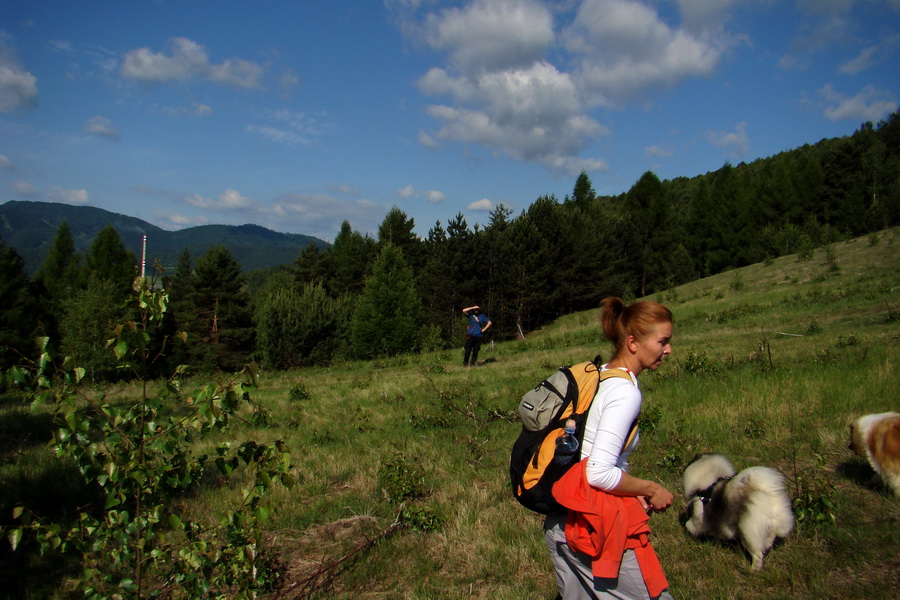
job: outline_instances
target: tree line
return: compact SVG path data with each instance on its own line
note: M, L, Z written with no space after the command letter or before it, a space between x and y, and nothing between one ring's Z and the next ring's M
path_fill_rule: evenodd
M866 123L850 136L824 140L747 164L726 165L705 175L663 181L647 171L627 192L616 196L598 196L587 173L581 172L567 197L540 196L518 215L502 204L493 210L486 225L470 227L462 214L433 225L424 239L414 234L415 222L396 206L388 212L375 237L355 230L345 221L331 246L323 249L312 243L284 268L246 273L225 246L213 246L196 259L185 249L174 272L158 274L170 300L165 331L186 331L193 343L174 346L163 334L158 359L206 370L236 370L250 360L279 369L360 358L372 358L461 345L465 322L460 309L479 303L493 320L492 335L504 339L522 336L564 314L596 307L603 296L642 297L702 277L900 224L900 110L877 124ZM48 335L64 352L73 354L99 380L118 377L112 355L104 346L111 324L121 317L138 262L110 225L99 233L84 256L75 252L71 232L65 222L58 230L47 258L32 279L26 276L16 251L0 243L0 366L7 366L27 356L34 335Z

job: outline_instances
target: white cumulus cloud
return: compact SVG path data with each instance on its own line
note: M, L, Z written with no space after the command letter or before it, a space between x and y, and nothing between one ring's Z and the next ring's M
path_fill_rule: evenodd
M577 76L585 91L596 94L594 101L602 104L619 105L631 100L650 90L671 88L687 78L712 76L724 52L735 41L725 36L711 37L697 35L685 29L668 25L650 5L630 0L585 0L580 6L574 22L563 36L570 51L581 58Z
M512 68L522 68L541 58L554 39L552 15L547 7L538 2L530 0L476 0L464 7L447 9L427 18L425 33L428 43L433 47L450 53L452 63L461 71L467 73Z
M598 121L593 112L600 107L623 108L636 101L646 102L651 93L676 86L687 79L712 76L726 52L743 38L727 31L725 27L736 4L744 0L680 0L681 23L669 24L656 4L634 0L576 0L559 3L534 0L475 0L439 10L431 3L401 0L390 0L386 5L396 12L402 32L442 53L443 63L430 66L416 82L420 91L436 100L425 111L437 123L434 130L419 131L418 142L432 149L441 141L453 141L485 148L496 155L539 164L560 175L576 175L581 171L607 170L606 161L585 155L597 139L611 134L607 126Z
M489 212L496 207L496 203L486 198L473 202L468 205L468 209L470 210L482 212Z

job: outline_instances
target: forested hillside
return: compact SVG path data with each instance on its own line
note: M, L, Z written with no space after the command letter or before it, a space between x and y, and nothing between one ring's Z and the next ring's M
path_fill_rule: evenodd
M143 234L148 236L148 263L152 264L157 260L166 267L174 266L180 253L186 248L194 255L199 255L215 244L227 245L246 271L290 263L299 251L311 242L326 246L324 241L305 235L280 233L255 225L230 226L224 225L203 225L176 231L166 231L143 220L93 207L48 202L10 201L0 206L0 239L17 251L24 260L26 272L33 275L44 261L60 224L66 222L71 231L76 251L81 252L87 251L97 235L106 225L111 225L120 236L125 246L137 256L141 256Z
M564 314L593 307L606 295L639 297L711 274L792 253L810 257L815 247L900 224L900 112L876 125L867 123L849 137L825 140L748 164L729 165L701 176L664 181L648 171L624 195L596 196L587 173L582 173L565 199L542 195L518 216L502 205L494 210L486 227L470 227L461 213L432 226L425 240L413 233L415 222L396 206L387 214L375 238L360 233L345 222L330 248L311 244L295 255L290 268L270 273L247 287L246 268L230 249L220 244L183 252L161 280L171 296L170 331L182 330L201 342L182 354L170 348L169 359L201 368L231 369L252 358L273 369L323 363L342 358L368 358L462 343L461 307L480 304L494 322L490 335L500 339L523 335ZM80 348L82 358L108 338L108 324L121 304L109 289L127 289L135 262L114 230L96 238L85 253L78 252L73 230L63 222L40 269L29 279L21 257L10 246L0 249L3 312L0 326L7 364L37 331L49 334L65 349ZM98 377L105 367L93 364ZM225 242L215 236L206 243Z

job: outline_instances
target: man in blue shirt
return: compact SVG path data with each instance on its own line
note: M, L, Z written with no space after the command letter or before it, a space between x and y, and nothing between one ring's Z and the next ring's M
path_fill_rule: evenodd
M480 307L476 305L461 310L469 319L466 333L463 366L474 366L476 363L481 344L483 333L490 327L492 323L488 316L482 313Z

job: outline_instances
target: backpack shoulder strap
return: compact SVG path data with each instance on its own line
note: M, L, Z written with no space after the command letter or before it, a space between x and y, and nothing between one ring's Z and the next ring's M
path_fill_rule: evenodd
M608 369L600 372L600 380L601 382L614 377L625 379L634 384L634 381L631 376L629 372L618 368L613 369Z
M599 380L600 382L614 378L619 378L626 379L634 385L634 381L628 371L616 368L617 369L609 369L600 372ZM637 434L640 415L638 415L630 426L628 434L623 445L623 450L629 446L633 441Z

